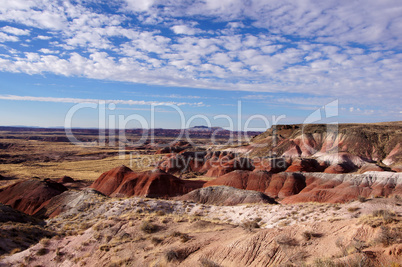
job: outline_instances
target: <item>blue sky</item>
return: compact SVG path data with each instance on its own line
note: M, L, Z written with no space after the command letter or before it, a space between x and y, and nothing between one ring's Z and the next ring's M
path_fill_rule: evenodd
M325 1L301 0L297 1L201 0L123 0L97 1L0 0L0 125L63 126L67 115L77 105L104 100L107 106L103 113L102 107L79 109L72 118L72 127L98 127L100 113L106 115L106 125L113 125L111 118L118 122L120 115L126 118L131 115L143 117L150 125L152 104L159 104L155 109L155 128L179 128L183 126L206 125L205 117L215 126L229 127L231 123L224 116L232 118L235 125L241 120L242 129L248 119L250 127L266 128L266 120L270 125L278 118L277 123L302 123L314 110L338 100L338 114L330 120L341 122L370 122L402 120L401 96L402 74L402 2L397 0L369 1ZM126 125L133 128L142 125L134 119ZM183 111L184 125L179 113ZM239 117L239 102L242 108Z

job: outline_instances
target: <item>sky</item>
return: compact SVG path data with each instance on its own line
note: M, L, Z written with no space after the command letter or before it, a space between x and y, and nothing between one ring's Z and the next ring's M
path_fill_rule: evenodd
M0 0L0 126L19 125L49 127L59 126L117 128L131 127L172 128L185 128L197 125L218 126L236 130L263 130L274 124L314 122L374 122L402 120L402 0L325 0L270 0L111 0L107 1L93 0L60 1L54 0ZM327 107L336 108L336 112L329 112Z

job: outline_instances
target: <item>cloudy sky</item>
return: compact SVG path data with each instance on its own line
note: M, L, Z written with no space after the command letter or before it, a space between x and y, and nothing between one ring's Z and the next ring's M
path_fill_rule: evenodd
M240 118L242 125L253 115L249 125L264 127L263 115L270 123L283 114L279 123L300 123L321 106L338 101L339 111L333 120L341 122L370 122L402 120L402 0L326 0L277 0L111 0L107 1L93 0L62 1L52 0L0 0L0 125L62 126L73 108L82 105L72 116L74 127L97 127L99 116L115 117L114 121L133 115L142 117L150 123L152 104L159 104L155 109L155 127L174 128L207 123L201 118L208 118L212 125L229 127L228 116L237 124ZM105 107L94 108L85 103L96 105L98 100L105 100ZM182 115L186 123L179 122ZM329 116L322 112L322 117Z

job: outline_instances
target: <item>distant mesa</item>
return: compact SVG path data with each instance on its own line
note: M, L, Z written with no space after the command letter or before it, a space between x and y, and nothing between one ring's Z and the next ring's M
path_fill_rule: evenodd
M194 128L192 129L209 129L209 127L208 126L200 125L201 126L195 126L190 128L190 129Z
M224 129L220 127L210 127L202 125L198 126L194 126L187 129L189 130L196 131L198 130L199 131L214 131L220 129Z

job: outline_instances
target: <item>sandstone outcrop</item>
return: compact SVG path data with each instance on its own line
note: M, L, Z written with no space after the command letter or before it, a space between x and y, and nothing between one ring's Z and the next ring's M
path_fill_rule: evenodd
M275 200L260 192L247 190L242 190L235 188L227 186L211 186L209 187L201 188L179 197L175 199L180 200L192 201L205 204L218 205L235 205L249 203L267 203L272 204L276 203Z
M78 209L77 212L82 212L89 207L100 200L107 198L106 196L95 190L90 188L87 188L79 191L75 190L69 190L62 193L52 198L42 205L41 209L37 211L35 215L40 218L53 218L61 213L70 211L74 209Z
M340 124L337 126L320 124L292 125L277 125L263 133L253 138L251 146L255 146L251 150L250 155L255 156L272 156L297 157L318 157L326 154L347 153L369 162L372 161L381 162L390 166L402 163L402 133L400 130L402 126L402 122L393 122L391 123L353 124Z

